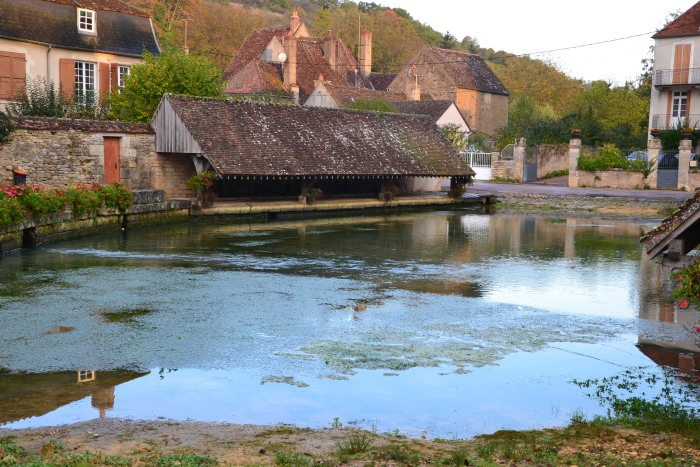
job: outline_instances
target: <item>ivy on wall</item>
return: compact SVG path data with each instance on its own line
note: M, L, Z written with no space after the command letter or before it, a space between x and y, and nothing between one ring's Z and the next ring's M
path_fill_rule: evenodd
M14 125L12 121L8 115L0 111L0 143L5 143L9 141L11 136L15 129Z

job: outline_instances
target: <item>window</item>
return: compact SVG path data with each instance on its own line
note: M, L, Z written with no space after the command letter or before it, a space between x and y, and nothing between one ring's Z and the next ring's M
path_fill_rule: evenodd
M88 32L95 33L95 11L91 10L84 9L78 8L78 30L81 32Z
M130 67L128 66L124 66L120 65L119 67L118 65L118 74L117 83L119 87L124 87L125 83L125 79L130 73Z
M95 64L93 63L75 61L75 94L77 103L87 104L95 100L96 83Z
M672 104L671 125L674 126L687 125L687 109L688 95L687 91L676 91L673 93Z
M0 99L12 99L18 97L25 89L26 59L24 54L0 51Z
M78 383L84 382L93 381L96 379L95 371L93 370L87 370L85 371L79 371L78 374Z

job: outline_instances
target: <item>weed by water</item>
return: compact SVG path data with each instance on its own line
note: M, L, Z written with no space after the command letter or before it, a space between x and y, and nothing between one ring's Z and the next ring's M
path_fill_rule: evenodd
M373 444L373 439L367 432L361 431L363 432L351 434L348 439L342 441L337 444L337 451L341 454L357 454L366 452Z

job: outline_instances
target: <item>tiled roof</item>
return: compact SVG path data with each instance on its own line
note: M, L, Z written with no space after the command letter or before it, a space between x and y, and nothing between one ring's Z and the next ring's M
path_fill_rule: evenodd
M424 117L395 114L255 103L238 103L222 100L166 95L174 111L219 172L226 176L249 175L256 176L331 176L336 175L405 176L451 176L466 177L474 174L473 170L461 160L435 124ZM169 111L170 106L160 104L159 111Z
M274 93L286 93L283 82L282 65L279 63L266 62L258 60L253 60L234 74L230 76L226 84L225 92L235 94Z
M314 90L314 80L318 79L319 75L323 75L325 80L338 86L342 85L355 87L356 81L359 86L369 86L359 73L356 78L355 72L359 69L359 64L348 48L340 39L336 39L337 43L336 66L331 68L324 57L323 44L325 38L311 37L298 37L297 42L297 83L300 88L300 96L303 102ZM282 44L288 28L272 28L256 30L245 41L227 67L223 75L224 81L233 81L226 84L226 93L240 93L251 87L256 88L260 92L268 90L258 84L245 82L250 77L255 77L249 68L251 62L258 61L260 57L272 39L276 36ZM279 90L276 83L274 91ZM240 72L246 68L245 74Z
M297 82L300 87L302 99L306 99L314 90L314 80L318 79L319 75L323 75L324 80L338 86L355 86L355 71L359 69L359 64L341 40L337 39L338 47L336 67L331 68L325 60L322 47L324 38L308 38L299 38L297 44ZM357 76L358 84L362 85L364 81L358 72Z
M55 131L68 130L92 132L111 133L146 134L153 134L154 132L150 124L140 123L134 123L100 120L89 120L60 118L38 117L20 117L12 120L17 129Z
M689 199L677 210L668 217L662 221L662 223L642 237L640 241L644 244L647 254L654 257L663 252L671 241L677 238L681 238L685 240L685 246L688 251L696 247L697 239L700 238L700 192L697 192L694 197Z
M379 91L358 87L352 87L345 85L338 86L332 83L324 82L324 86L328 94L331 96L338 106L343 107L353 102L358 99L380 99L390 101L397 101L404 100L405 96L399 94L395 94L384 91Z
M149 14L121 0L43 0L45 1L60 4L75 6L96 11L110 11L145 17L149 17Z
M66 0L45 1L41 0L0 0L0 37L20 41L29 41L49 44L59 48L110 53L140 58L145 50L155 55L159 54L160 50L149 18L141 12L136 15L132 13L139 11L128 7L116 0L98 0L74 2ZM96 34L82 34L78 32L76 10L78 5L98 10L96 16Z
M395 78L397 74L377 73L371 73L368 77L368 79L374 89L380 91L386 91L391 83Z
M700 2L698 2L662 29L652 36L655 39L687 36L700 35Z
M255 29L246 39L230 62L223 74L223 80L225 81L238 72L252 61L258 59L272 39L274 37L282 37L288 30L287 26L277 28Z
M433 121L437 121L449 108L453 103L452 101L444 100L423 100L419 101L407 101L391 102L401 113L410 114L429 115Z
M475 90L488 93L504 95L509 95L508 91L479 55L464 52L427 46L422 59L425 63L421 66L429 66L440 67L453 82L454 86L458 88ZM421 63L415 63L420 67Z

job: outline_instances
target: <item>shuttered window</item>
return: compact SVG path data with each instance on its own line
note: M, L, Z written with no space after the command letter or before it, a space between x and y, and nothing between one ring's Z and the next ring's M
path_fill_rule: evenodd
M26 82L26 59L24 54L0 51L0 99L11 99L20 95L25 90Z

